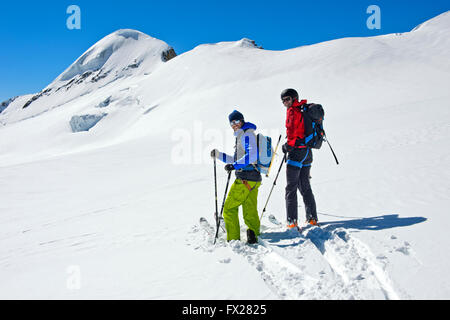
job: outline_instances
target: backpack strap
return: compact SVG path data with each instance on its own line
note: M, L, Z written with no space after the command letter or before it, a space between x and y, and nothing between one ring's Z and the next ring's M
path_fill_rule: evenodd
M311 134L302 139L297 138L295 144L296 147L299 148L307 148L307 143L312 139L313 135L314 134ZM298 106L299 109L302 114L303 119L304 118L308 117L306 111L306 110L309 106L313 105L313 103L309 104L305 103L300 106ZM305 119L302 120L305 121Z

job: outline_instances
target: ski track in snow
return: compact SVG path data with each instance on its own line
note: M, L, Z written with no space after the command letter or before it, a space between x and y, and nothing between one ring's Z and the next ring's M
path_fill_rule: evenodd
M376 257L366 244L350 235L345 229L340 228L330 231L325 228L313 227L305 229L301 234L295 230L286 230L282 227L270 227L262 226L263 232L259 239L259 245L246 245L244 228L241 234L242 241L232 241L227 243L224 233L220 232L216 245L212 244L215 232L213 225L199 225L193 226L186 243L196 250L201 250L212 253L218 248L228 247L235 254L243 256L257 271L273 293L281 299L300 299L304 300L319 299L386 299L393 300L400 299L386 271L387 262ZM221 259L220 263L230 263L231 259Z

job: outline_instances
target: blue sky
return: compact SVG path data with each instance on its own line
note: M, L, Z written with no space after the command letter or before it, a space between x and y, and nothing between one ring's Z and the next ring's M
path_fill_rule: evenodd
M269 1L257 0L161 1L148 0L106 1L98 0L42 1L1 1L0 37L2 45L0 51L0 102L14 96L38 92L51 82L85 51L96 42L110 33L122 28L136 29L166 42L173 47L178 54L188 51L200 44L237 40L246 37L254 40L266 49L282 50L339 38L355 36L368 36L409 31L417 25L450 9L450 0L344 0L338 1L326 0L285 0ZM81 30L69 30L66 26L68 5L79 5L81 12ZM369 16L366 11L370 5L378 5L381 10L381 30L368 30L366 23Z

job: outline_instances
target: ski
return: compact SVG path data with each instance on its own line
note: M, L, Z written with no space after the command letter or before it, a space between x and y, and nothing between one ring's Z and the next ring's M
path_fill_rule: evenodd
M321 228L320 224L314 225L312 225L307 222L303 225L298 227L299 228L299 232L302 232L311 228L316 227Z
M279 227L283 226L282 225L282 223L272 214L268 216L268 220L273 224ZM303 230L301 226L297 226L296 228L291 228L297 230L300 234ZM289 227L288 230L290 230Z
M296 228L292 228L295 229L301 233L306 230L311 228L312 227L321 227L320 224L314 225L312 225L310 224L306 222L302 225L298 225ZM272 214L268 216L268 220L273 224L277 226L282 226L282 223Z
M271 213L268 217L268 220L272 223L278 226L281 226L281 222L279 222L277 218L272 214Z

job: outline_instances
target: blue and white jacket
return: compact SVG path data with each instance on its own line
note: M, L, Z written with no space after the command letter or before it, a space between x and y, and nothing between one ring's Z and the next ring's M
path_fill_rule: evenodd
M245 122L242 128L234 133L236 137L236 142L234 156L230 156L220 151L218 159L228 164L232 164L236 170L236 176L238 179L252 181L260 181L262 180L260 172L256 168L258 156L257 138L255 132L257 126L249 122Z

